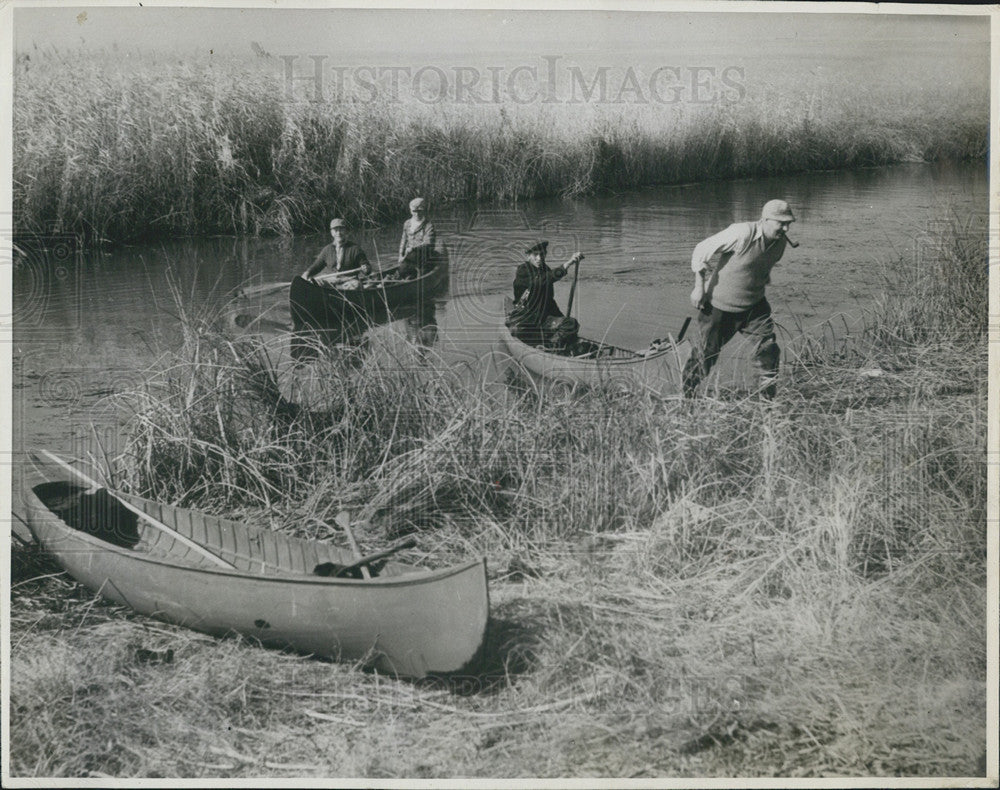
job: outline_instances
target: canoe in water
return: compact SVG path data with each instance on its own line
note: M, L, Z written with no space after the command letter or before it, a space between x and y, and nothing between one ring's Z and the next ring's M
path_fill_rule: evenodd
M218 636L238 633L268 645L340 660L362 661L386 673L410 677L457 671L473 659L483 642L488 618L488 594L485 558L435 571L393 561L371 566L378 573L369 579L339 578L318 574L353 563L352 553L323 542L299 538L101 488L91 493L81 481L37 454L31 455L41 481L25 492L29 528L40 545L77 581L110 600L129 606L137 612ZM128 506L163 524L167 530L155 526Z
M514 364L534 376L545 381L570 388L585 388L608 386L624 390L651 390L663 396L680 393L682 386L681 372L691 353L690 341L676 342L670 335L664 340L654 342L649 349L635 351L580 337L574 349L575 354L558 353L552 349L528 344L513 335L506 325L500 327L500 342Z
M398 279L397 268L388 269L371 278L340 280L320 275L312 281L299 277L294 278L289 289L289 300L294 330L300 330L306 327L324 329L392 314L404 308L421 308L437 294L447 287L449 275L447 250L441 249L429 261L427 270L414 279Z

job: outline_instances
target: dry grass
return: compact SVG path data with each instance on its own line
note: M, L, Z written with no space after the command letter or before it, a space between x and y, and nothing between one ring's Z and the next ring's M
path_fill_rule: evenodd
M189 318L189 339L134 401L133 441L121 460L122 483L164 499L233 512L320 538L334 533L323 525L338 507L355 504L372 522L358 540L374 547L399 531L414 531L432 563L484 553L490 562L492 618L485 656L461 676L415 684L161 625L94 601L27 549L14 552L11 771L18 776L369 777L969 776L985 750L986 305L944 320L938 314L951 302L909 298L952 284L957 270L986 288L982 237L935 249L964 251L944 267L898 262L892 294L859 337L832 347L803 339L783 374L778 399L769 405L734 392L688 404L638 393L590 392L571 400L548 393L491 388L405 343L372 346L362 362L327 360L325 413L297 411L281 393L280 372L254 338L232 340ZM172 662L151 663L143 649L161 656L172 648Z

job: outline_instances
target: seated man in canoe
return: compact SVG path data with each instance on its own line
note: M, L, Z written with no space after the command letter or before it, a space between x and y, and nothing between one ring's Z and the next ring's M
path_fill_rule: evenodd
M575 343L579 326L575 319L564 317L554 298L554 283L566 275L569 265L578 265L583 256L579 251L564 265L551 270L545 263L548 241L541 241L525 250L527 260L518 266L513 284L514 306L507 319L507 325L515 337L531 345L543 345L557 349L567 349Z
M312 264L303 274L303 279L315 282L315 277L325 268L329 267L334 273L329 279L340 288L350 282L354 282L354 287L358 287L358 277L370 275L372 269L363 250L349 239L349 228L344 219L335 218L330 221L330 231L333 241L321 250Z
M426 200L418 196L409 203L411 217L405 221L398 256L398 276L402 279L413 279L429 269L434 255L436 236L434 227L426 217Z

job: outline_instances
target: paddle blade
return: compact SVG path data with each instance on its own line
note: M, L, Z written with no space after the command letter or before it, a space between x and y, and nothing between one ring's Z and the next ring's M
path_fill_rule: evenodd
M691 321L691 317L689 315L685 320L679 333L676 342L678 343L682 341L688 328Z

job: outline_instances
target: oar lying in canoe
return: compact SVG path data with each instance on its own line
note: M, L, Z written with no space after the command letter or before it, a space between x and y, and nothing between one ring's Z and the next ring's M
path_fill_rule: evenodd
M351 270L335 271L325 274L318 274L312 278L313 281L322 284L327 284L336 285L340 280L349 278L363 271L364 270L360 267Z
M291 285L291 281L284 281L246 287L239 292L242 297L247 298L262 297L289 290ZM361 268L321 275L312 278L319 284L335 284L339 279L349 277L361 272Z
M363 579L370 579L372 571L369 567L379 561L387 558L403 550L414 547L418 541L412 536L400 540L385 549L366 555L361 555L360 549L351 530L351 519L349 511L341 510L334 519L344 531L355 559L348 565L339 566L333 563L324 563L316 566L314 571L317 575L330 576L337 578L349 577L355 572L359 570Z
M315 575L337 578L349 578L354 576L355 572L360 570L363 578L370 578L372 568L378 569L378 563L403 550L417 546L416 538L408 537L401 540L385 549L362 556L357 555L357 559L345 565L340 565L330 562L322 563L315 566L314 571Z

